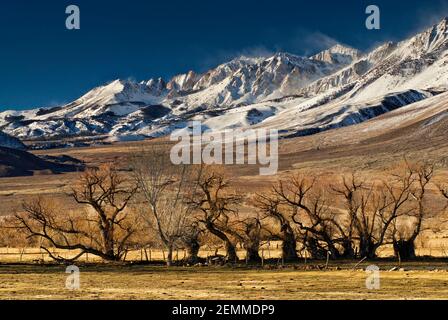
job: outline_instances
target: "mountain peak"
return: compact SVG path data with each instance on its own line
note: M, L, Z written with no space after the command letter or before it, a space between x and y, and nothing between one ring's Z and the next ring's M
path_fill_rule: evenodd
M267 59L268 60L280 60L293 61L299 59L300 59L300 57L293 54L292 54L285 52L277 52L272 56Z
M354 61L358 59L361 55L360 51L351 47L343 45L338 43L327 49L309 58L313 60L318 60L330 63L337 64L349 64Z
M359 54L359 50L349 46L341 44L337 43L339 44L336 44L330 48L328 50L333 53L350 54Z
M266 61L270 61L274 60L286 62L295 64L299 64L308 63L309 59L306 57L301 56L294 54L293 54L286 52L278 52L266 60Z
M405 44L408 49L413 52L414 56L419 56L424 53L435 52L439 50L445 50L447 44L448 38L448 18L444 17L439 23L435 24L421 32L409 39L402 42L401 44Z
M437 26L439 30L442 30L446 35L448 32L448 17L444 17L439 23Z
M444 33L446 36L448 33L448 17L444 17L436 24L431 27L430 30L436 30L437 33Z
M311 57L303 57L285 52L279 52L266 55L243 55L199 74L192 71L177 75L165 82L162 78L138 82L130 79L118 79L94 89L75 101L55 109L0 113L0 126L4 132L20 138L28 139L55 138L85 135L121 135L154 137L165 134L187 122L194 117L204 121L211 130L265 125L300 132L319 132L326 129L358 123L377 115L377 110L389 110L389 105L398 106L418 101L432 95L434 89L443 90L448 82L448 65L445 60L448 49L448 18L443 18L440 22L401 42L388 42L365 54L349 46L337 43ZM11 139L0 134L0 146Z

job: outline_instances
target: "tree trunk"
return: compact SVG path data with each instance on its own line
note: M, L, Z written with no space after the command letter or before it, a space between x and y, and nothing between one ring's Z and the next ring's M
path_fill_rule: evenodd
M115 253L114 238L114 226L113 228L112 222L107 221L102 228L103 243L104 251L104 255L103 259L110 261L118 261L119 259Z
M340 256L342 258L355 258L355 250L354 250L352 241L348 240L344 240L342 244L342 252Z
M305 247L308 251L310 254L312 259L325 259L327 255L326 251L319 246L318 240L312 237L309 238L305 240Z
M226 259L228 262L235 263L238 261L238 258L235 245L233 245L230 241L226 241L226 250L227 254Z
M297 244L295 236L292 232L292 231L287 228L285 228L283 234L282 253L282 257L285 262L293 262L298 261L297 248Z
M186 243L187 249L187 255L186 262L189 264L194 264L198 263L199 259L199 255L200 245L199 241L196 240L198 239L189 239L191 240Z
M207 223L206 226L207 230L214 235L220 239L225 243L226 255L226 260L233 263L238 261L238 259L236 251L236 247L225 233L219 230L211 223Z
M359 251L361 259L362 258L367 257L368 259L372 259L376 258L376 251L377 247L373 242L372 240L364 238L361 238L360 243L360 251Z
M167 254L167 260L166 262L168 267L172 266L173 262L173 248L170 244L169 246L167 246L168 253Z
M411 240L394 240L393 245L395 256L400 258L402 261L411 260L416 258L414 241L413 239Z
M257 263L261 262L261 258L259 254L259 242L251 242L247 244L246 245L246 259L248 263Z

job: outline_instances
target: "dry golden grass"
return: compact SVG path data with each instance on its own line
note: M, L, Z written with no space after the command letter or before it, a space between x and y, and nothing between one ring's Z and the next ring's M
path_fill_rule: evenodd
M269 250L272 259L263 268L259 267L248 268L243 265L236 267L171 267L127 263L115 264L105 264L90 256L87 265L85 259L77 262L81 272L81 290L72 291L65 288L66 275L65 267L49 264L50 259L37 248L20 249L4 248L0 250L0 260L6 264L0 265L0 300L11 299L43 299L47 300L74 299L157 299L181 300L212 299L224 300L281 299L292 300L319 299L448 299L448 265L446 259L411 262L401 264L402 271L389 271L392 267L397 267L398 263L395 259L379 260L356 265L356 261L330 261L327 270L324 261L315 261L282 267L277 265L275 258L280 256L280 251L274 248ZM367 275L364 269L371 264L378 265L381 270L381 288L377 290L368 290L365 285ZM128 261L140 262L146 260L139 250L128 253ZM152 250L151 257L153 261L163 261L163 255L160 250ZM214 254L214 250L203 250L200 255L205 257L209 254ZM389 248L384 248L381 255L389 255L391 252ZM417 253L424 254L426 249L418 249ZM239 251L240 258L244 259L244 253ZM15 264L21 255L21 264ZM318 266L325 270L313 270ZM268 251L264 251L266 258L268 258ZM33 259L38 263L32 264Z
M51 258L44 250L37 248L0 248L0 263L11 263L54 262ZM166 256L166 251L164 252L160 249L151 250L147 249L146 253L142 250L133 250L128 252L125 259L126 262L145 262L164 261ZM79 254L79 251L74 251L50 249L53 255L69 259ZM275 248L268 251L267 249L262 253L266 259L277 259L281 257L281 250ZM225 252L222 248L215 252L215 249L202 249L199 253L199 257L206 258L217 253L225 256ZM86 254L77 261L84 263L97 263L102 262L102 259L94 256ZM186 250L174 250L174 260L181 260L185 258L186 254ZM237 254L241 260L245 259L245 250L238 250Z
M413 271L381 272L381 288L377 290L368 290L365 285L366 273L360 270L356 271L345 270L337 271L300 271L292 269L274 270L261 270L214 268L175 268L135 266L97 266L81 267L81 290L72 291L65 288L66 275L64 266L0 266L0 299L133 299L224 299L246 300L251 299L285 299L289 300L306 299L448 299L448 271ZM386 270L390 267L385 265L381 268Z

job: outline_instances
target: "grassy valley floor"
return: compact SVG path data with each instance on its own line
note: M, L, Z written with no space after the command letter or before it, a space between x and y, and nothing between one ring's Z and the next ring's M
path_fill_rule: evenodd
M368 264L359 265L356 270L339 268L333 265L327 270L297 270L291 267L273 270L261 269L214 267L181 267L168 269L162 266L92 265L81 267L81 290L71 291L65 288L67 276L64 266L16 265L0 265L0 299L49 299L53 300L70 299L164 299L172 300L215 299L225 300L270 299L300 300L305 299L448 299L448 264L444 262L424 263L416 263L402 266L404 270L398 271L389 271L393 263L377 263L380 267L381 286L379 290L370 290L366 288L367 273L363 270Z

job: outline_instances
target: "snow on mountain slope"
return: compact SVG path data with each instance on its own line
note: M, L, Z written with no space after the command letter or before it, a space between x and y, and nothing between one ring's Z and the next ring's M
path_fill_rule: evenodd
M337 44L332 47L317 54L311 57L311 59L316 60L324 61L330 63L345 64L347 65L359 59L362 55L360 51L356 49L340 45L341 44Z
M348 156L345 160L349 163L354 160L351 156L356 156L356 160L367 156L367 164L361 165L370 168L378 163L383 156L390 162L391 157L401 160L405 155L409 161L427 158L445 160L445 151L447 147L446 133L448 129L448 92L397 109L354 126L344 127L310 136L284 140L281 146L283 152L297 153L301 150L320 150L319 157L327 158ZM307 161L305 154L301 161L297 166L303 166L303 161ZM375 159L369 159L373 154Z
M256 65L262 62L266 58L260 57L248 57L242 56L234 59L229 62L222 64L215 68L210 70L201 76L195 84L192 90L201 90L209 87L222 81L227 78L232 76L236 72L241 69Z
M333 135L326 134L324 139L326 146L353 143L358 143L367 139L373 139L396 131L401 133L397 136L404 140L421 139L425 136L431 136L438 135L444 138L448 124L448 93L443 93L392 111L352 127L338 129ZM409 130L402 131L405 128L409 128Z
M116 80L105 86L96 88L86 94L77 100L55 112L36 119L44 119L50 117L58 117L73 118L71 117L82 118L96 116L107 113L113 113L114 115L121 116L137 111L143 105L158 103L161 99L163 89L162 84L162 80L159 80L159 84L155 84L153 80L146 83L138 83L122 80Z
M92 90L77 100L65 106L28 116L18 112L18 118L13 119L0 116L0 124L4 130L18 137L27 138L61 137L94 134L124 134L128 131L149 131L171 112L171 120L206 110L226 109L254 103L267 98L280 98L293 93L317 79L343 67L341 63L332 63L300 57L284 53L279 53L269 58L252 58L242 57L221 65L201 75L192 72L177 76L167 83L160 79L137 83L129 81L118 80ZM140 110L163 108L168 111L152 119L148 119Z
M200 78L201 77L194 72L195 71L190 71L189 73L173 77L166 87L169 90L173 92L183 91L187 91L192 90L195 85Z
M329 76L318 80L303 90L301 94L312 95L326 92L331 89L342 88L351 84L350 96L354 98L353 102L360 102L390 93L413 89L427 90L437 88L444 90L448 90L448 66L447 62L448 48L448 20L445 18L438 24L407 40L397 43L389 42L379 47L368 54L359 58L347 67Z
M265 127L280 129L286 135L306 135L363 122L391 111L428 98L448 90L448 18L407 40L396 43L388 42L365 54L355 49L340 45L334 46L308 58L285 53L278 53L268 57L241 57L222 64L202 74L192 71L174 77L166 82L161 78L138 82L127 80L117 80L94 89L75 101L65 106L27 111L9 111L0 113L0 129L14 136L24 139L40 139L85 136L112 136L111 140L118 141L168 134L174 129L188 126L189 120L201 120L210 130L222 130L232 128Z
M295 108L289 108L275 116L268 119L258 126L279 129L289 133L294 136L299 136L311 134L327 130L358 124L383 114L410 104L416 102L426 99L434 94L430 92L411 90L386 95L358 103L350 103L350 100L338 99L322 105L317 108L313 107L309 107L305 104L300 104Z
M389 113L371 122L362 129L365 132L376 132L380 133L386 130L390 130L412 125L416 123L421 123L420 129L427 128L435 124L444 119L448 116L448 93L444 93L419 102L414 103Z
M266 59L252 59L242 58L223 65L201 77L193 88L195 92L179 98L178 110L189 110L200 107L204 108L245 105L262 101L268 99L274 99L294 94L315 80L332 73L346 65L340 62L329 62L300 57L285 53L279 53Z
M354 61L348 66L331 75L318 80L302 90L301 93L308 96L312 96L323 93L333 89L342 88L351 84L353 88L356 82L361 80L364 75L370 70L375 67L390 55L397 47L397 45L391 42L389 42L377 48L368 54L363 56L358 54L359 59Z
M444 18L440 23L417 35L408 40L398 43L396 49L365 74L356 85L353 91L352 96L356 95L356 101L361 101L364 99L374 97L376 92L387 93L407 89L417 88L427 90L443 86L443 89L448 89L448 65L446 62L448 51L448 19ZM428 72L432 75L428 77Z

